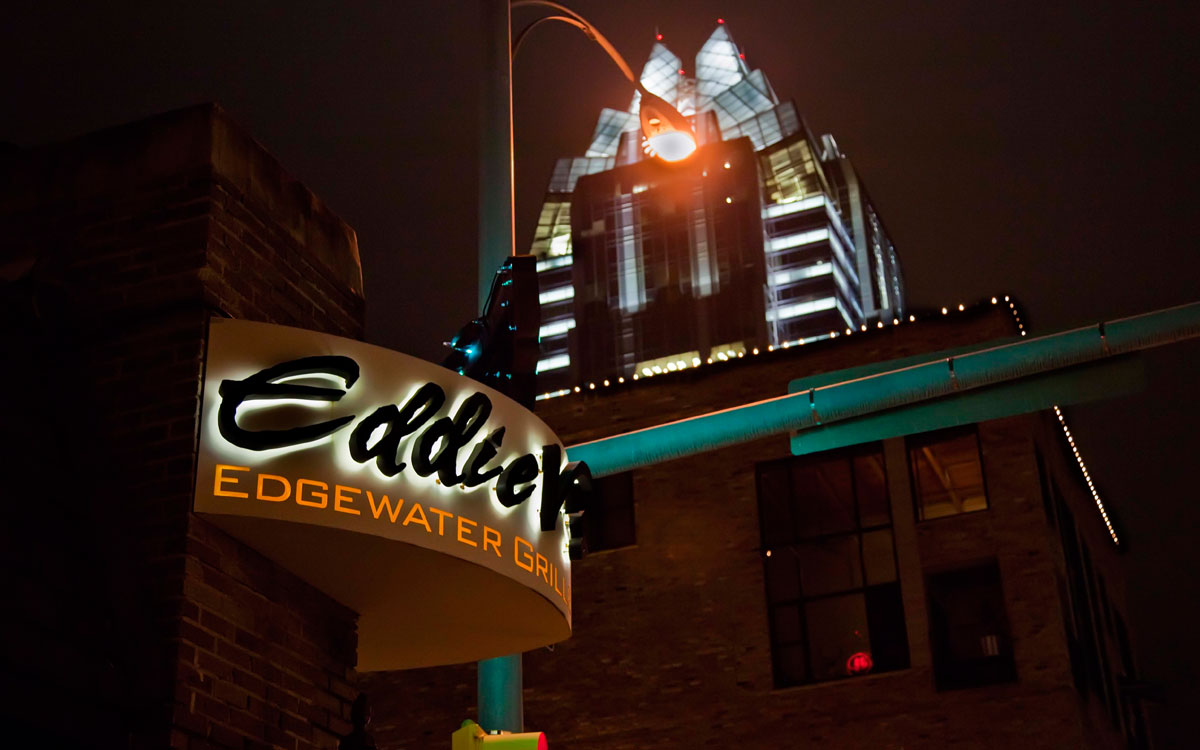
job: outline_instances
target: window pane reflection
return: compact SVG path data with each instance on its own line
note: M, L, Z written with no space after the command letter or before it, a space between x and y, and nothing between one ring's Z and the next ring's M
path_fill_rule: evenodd
M847 665L850 658L857 653L870 651L865 601L862 593L816 600L807 604L805 609L808 628L813 677L817 681L849 676Z
M855 526L852 483L850 465L845 461L795 465L792 470L793 491L797 501L795 505L797 529L797 538L807 538L815 536L853 530Z
M891 529L885 529L866 533L862 536L862 550L863 560L866 571L866 581L868 585L872 585L889 582L896 579L896 568Z
M886 470L881 445L872 445L760 464L757 469L764 570L776 686L783 687L908 667L908 641L896 565Z
M957 429L910 437L908 443L910 466L918 519L925 520L987 509L987 503L977 431L972 427L965 430Z
M811 542L800 545L796 548L799 558L804 594L809 597L861 588L863 584L859 553L859 544L857 535L846 535L818 542Z

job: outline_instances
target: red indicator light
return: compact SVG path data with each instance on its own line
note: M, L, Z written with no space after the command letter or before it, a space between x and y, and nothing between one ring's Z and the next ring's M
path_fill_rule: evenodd
M678 72L680 75L684 75L685 74L685 70L681 68Z
M722 24L724 23L724 19L722 18L718 18L717 21L718 24Z
M659 34L656 34L656 39L657 41L661 41L663 39L663 35L661 33L657 33Z
M739 53L739 58L743 60L745 59L745 54L743 53Z
M849 657L846 663L847 672L852 675L864 674L870 671L873 667L873 661L869 653L863 652L858 652Z

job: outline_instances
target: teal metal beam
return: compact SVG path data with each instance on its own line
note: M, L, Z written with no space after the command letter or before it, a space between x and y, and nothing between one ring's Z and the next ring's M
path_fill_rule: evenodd
M567 453L571 461L586 461L594 476L608 475L795 430L801 431L1016 381L1162 345L1200 336L1200 302L1055 334L939 357L881 372L814 387L796 393L569 447Z
M1144 362L1138 354L1118 357L963 392L957 394L815 427L792 433L791 444L792 455L803 455L954 426L969 424L1066 405L1126 395L1142 391L1145 386Z

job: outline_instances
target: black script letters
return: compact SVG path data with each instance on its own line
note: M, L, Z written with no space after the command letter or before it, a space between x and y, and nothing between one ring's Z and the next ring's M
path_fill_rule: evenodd
M543 471L542 490L542 501L539 513L542 531L554 531L560 508L565 504L566 513L571 514L585 511L592 491L592 478L590 470L584 462L569 462L560 470L562 455L560 446L553 444L544 446L542 462Z
M531 454L525 454L508 464L501 473L497 488L499 502L506 507L513 507L524 501L534 490L533 481L538 477L538 466L537 459Z
M554 531L561 513L578 514L586 509L592 488L591 472L583 462L571 462L562 467L563 449L558 444L543 445L541 459L529 452L506 461L500 454L506 428L500 426L474 445L462 464L458 457L477 437L493 412L493 404L485 394L477 391L464 399L453 415L434 419L446 404L447 394L440 385L429 381L416 390L403 405L387 404L377 407L351 430L347 445L351 458L360 465L374 460L382 475L393 478L408 467L401 457L403 440L414 435L410 455L413 472L424 478L436 474L442 485L474 488L496 479L497 502L510 509L527 500L541 484L539 519L542 532ZM223 380L219 386L218 431L232 445L256 451L307 444L331 434L357 419L353 414L314 424L285 429L245 430L237 424L237 408L250 401L297 399L338 403L360 377L357 362L344 356L313 356L280 363L241 380ZM344 380L345 389L284 382L308 375L332 376Z
M324 437L340 429L355 418L351 415L311 425L283 430L244 430L237 423L237 411L244 401L259 399L269 400L296 399L337 402L359 378L359 366L351 358L340 356L314 356L289 361L268 368L240 381L225 380L219 387L221 402L218 413L218 428L222 436L233 445L250 450L259 451L307 443ZM345 382L346 390L307 385L275 382L280 379L316 374L334 375Z
M402 439L417 430L441 408L446 399L445 391L434 383L425 383L399 410L394 404L380 407L356 426L350 435L349 448L352 457L356 462L365 463L375 456L377 468L387 476L394 476L402 471L406 465L399 457L399 444ZM371 436L380 425L387 425L383 436L372 445L368 445Z
M461 478L457 471L457 455L477 434L491 413L492 407L490 400L483 393L475 393L462 403L452 419L448 417L437 420L415 441L412 453L413 468L420 476L428 476L437 470L440 481L446 485L457 484ZM441 443L433 455L433 447L440 439Z
M502 443L506 428L502 427L493 432L483 441L475 446L467 460L464 471L463 482L469 489L483 484L500 475L504 467L497 466L487 470L483 470L484 466L495 458Z

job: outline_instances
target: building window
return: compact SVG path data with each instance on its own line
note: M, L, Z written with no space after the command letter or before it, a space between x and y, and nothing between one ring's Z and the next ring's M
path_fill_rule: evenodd
M908 641L898 579L886 478L881 446L877 445L758 464L757 490L767 604L776 688L825 681L905 668L909 665Z
M1015 681L1016 673L998 566L994 560L983 565L940 573L927 577L926 588L930 618L930 635L935 681L938 690L948 690Z
M625 472L620 474L594 479L592 502L584 515L586 525L585 532L589 553L629 546L636 543L632 472Z
M988 508L977 429L973 425L966 428L958 428L911 436L907 440L910 470L918 520L926 520L982 510Z

